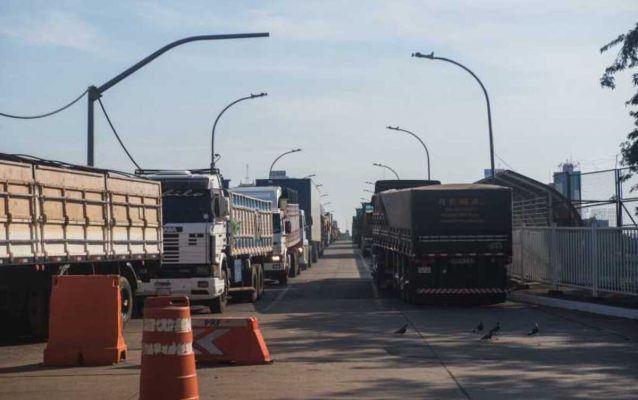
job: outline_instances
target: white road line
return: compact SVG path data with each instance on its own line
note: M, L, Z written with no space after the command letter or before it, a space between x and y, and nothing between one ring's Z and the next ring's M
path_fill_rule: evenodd
M381 310L383 307L382 303L380 299L379 292L374 280L370 280L370 284L372 289L374 299L378 309ZM357 254L362 263L370 272L372 271L370 267L361 254L362 253Z
M267 312L273 307L279 303L284 297L288 291L290 287L291 286L286 286L283 290L279 292L275 299L266 307L265 307L263 311Z

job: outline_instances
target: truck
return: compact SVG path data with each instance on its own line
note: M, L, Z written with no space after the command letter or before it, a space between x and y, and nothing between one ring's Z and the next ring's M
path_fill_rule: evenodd
M121 172L80 166L28 156L0 154L0 310L36 337L46 337L48 333L49 301L53 275L81 275L92 274L120 276L122 318L125 323L130 319L136 306L136 297L141 283L152 275L153 271L159 269L162 250L162 200L160 184Z
M263 265L265 278L276 280L282 285L287 283L289 277L296 277L301 272L300 259L303 253L303 241L301 229L301 216L296 194L293 190L274 186L265 186L261 187L251 186L243 186L231 189L232 192L243 194L271 202L273 225L273 248L272 255L266 259Z
M218 169L198 169L194 170L137 170L136 175L162 183L162 204L164 220L164 250L161 265L155 277L141 286L143 296L177 294L189 296L192 304L206 304L214 314L224 312L229 297L248 297L250 301L256 301L262 296L264 289L263 264L273 251L273 220L270 202L237 193L229 192L223 188L223 179Z
M304 211L306 231L305 231L310 249L310 262L314 263L318 261L319 255L323 250L321 238L321 217L320 194L317 188L309 178L275 178L271 179L256 179L256 186L278 186L296 191L298 195L298 202L300 209Z
M374 194L372 261L372 273L377 286L384 288L394 288L403 300L412 304L428 303L432 304L471 303L496 303L505 301L507 280L506 270L512 259L512 196L510 188L495 185L479 184L434 184L412 188L383 190Z
M363 207L361 218L360 233L360 248L362 256L366 257L371 256L372 250L373 235L372 234L373 205L370 202Z

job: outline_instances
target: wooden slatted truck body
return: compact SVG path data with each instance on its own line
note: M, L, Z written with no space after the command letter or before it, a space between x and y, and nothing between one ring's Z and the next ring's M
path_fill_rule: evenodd
M506 292L506 266L511 263L512 243L511 189L499 186L480 184L459 184L455 185L433 185L397 190L382 191L374 195L373 240L373 274L378 285L395 287L403 299L410 303L494 303L504 301Z
M0 308L11 316L27 322L32 332L39 336L45 336L47 331L48 306L52 274L116 274L121 276L123 317L126 321L132 314L136 291L141 281L159 266L162 246L161 186L156 182L141 179L121 173L4 154L0 154Z

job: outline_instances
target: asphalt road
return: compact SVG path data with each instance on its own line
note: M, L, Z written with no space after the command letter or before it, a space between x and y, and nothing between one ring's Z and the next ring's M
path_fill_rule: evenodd
M270 365L248 366L198 366L200 397L222 399L313 399L346 398L379 399L402 398L466 399L581 398L638 399L638 322L511 303L489 306L465 307L415 307L405 305L388 293L380 293L373 287L366 263L354 253L349 243L339 242L330 247L322 260L283 287L270 286L262 300L255 304L234 304L229 307L228 316L254 316L258 318L274 362ZM59 399L80 398L103 399L134 399L138 397L141 332L141 320L133 320L124 331L129 350L127 361L111 367L46 368L41 365L44 343L4 343L0 348L0 398ZM502 329L494 340L484 341L470 331L481 319L487 328L500 321ZM536 321L542 333L532 338L526 335ZM394 335L392 331L408 323L406 335Z

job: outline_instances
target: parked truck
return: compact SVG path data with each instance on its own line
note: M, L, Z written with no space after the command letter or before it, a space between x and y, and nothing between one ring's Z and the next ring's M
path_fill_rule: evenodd
M373 245L373 276L378 286L395 288L407 303L444 303L473 302L494 303L504 301L506 292L506 266L511 263L512 249L512 220L511 189L501 186L481 184L463 184L434 185L396 190L392 189L378 192L373 197L374 206Z
M267 201L271 204L273 221L273 248L272 255L265 260L263 267L266 278L276 280L281 284L286 284L289 277L296 277L301 271L300 260L304 252L300 218L301 216L299 206L296 202L297 194L292 190L274 186L265 186L261 187L251 186L244 186L231 189L233 193L240 193Z
M27 324L30 332L41 337L46 336L48 329L49 299L51 290L52 276L67 274L119 274L122 302L122 316L125 323L131 317L140 285L159 267L162 247L162 202L160 184L120 172L79 166L31 157L0 154L0 310Z
M224 312L228 297L245 295L255 302L262 295L264 288L263 264L273 251L273 220L270 202L223 190L223 180L218 170L200 170L137 170L137 174L161 183L164 217L164 250L161 267L156 277L142 284L142 294L147 295L181 294L188 296L193 304L207 304L213 313Z
M317 188L313 183L311 179L297 178L275 178L271 179L256 179L256 186L278 186L284 188L291 189L297 192L299 206L304 212L305 219L306 233L310 248L311 262L317 262L320 254L323 249L321 238L321 217L320 194Z

